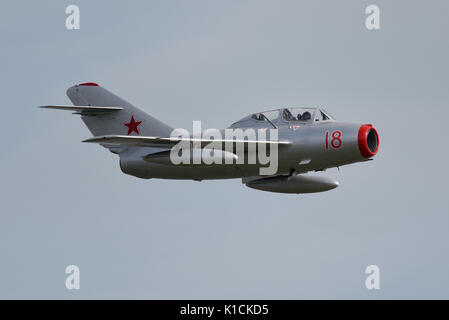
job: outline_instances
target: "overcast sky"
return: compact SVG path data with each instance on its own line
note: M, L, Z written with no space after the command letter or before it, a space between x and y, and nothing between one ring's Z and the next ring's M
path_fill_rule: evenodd
M191 1L77 1L81 11L81 29L70 31L65 28L65 9L72 1L3 1L0 13L2 126L0 161L0 298L237 298L320 298L355 299L400 298L449 298L448 133L449 101L448 79L449 69L449 1L315 1ZM142 180L120 173L117 156L97 145L80 143L91 135L78 116L66 112L37 109L40 104L71 104L65 94L67 87L86 81L96 82L172 126L190 129L194 120L203 120L203 128L222 128L248 114L280 106L323 106L338 120L374 124L380 135L380 150L374 161L328 170L324 175L340 180L340 187L329 192L307 195L284 195L247 189L239 180L193 182L189 181ZM380 7L381 30L371 32L365 28L365 8L372 3ZM372 264L380 266L381 290L370 291L365 288L365 267ZM81 290L67 290L65 268L71 264L81 267Z

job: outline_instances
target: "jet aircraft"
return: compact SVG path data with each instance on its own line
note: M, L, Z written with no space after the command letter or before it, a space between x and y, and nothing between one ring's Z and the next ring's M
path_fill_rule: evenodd
M336 188L340 183L327 177L305 174L312 171L322 171L331 168L369 160L379 151L379 136L375 128L370 124L359 124L336 121L326 110L319 108L288 107L256 113L246 116L220 132L228 130L238 130L245 132L250 129L260 132L270 133L270 139L257 139L253 137L213 138L202 135L197 136L173 135L174 128L148 114L95 83L89 82L73 86L67 90L67 95L74 106L58 105L47 105L40 108L67 110L79 115L94 137L83 141L100 144L119 156L119 162L122 172L139 178L184 179L198 180L241 178L243 183L250 188L266 191L285 193L309 193L326 191ZM276 154L275 172L267 175L261 173L263 168L268 166L260 160L255 162L237 161L255 154L256 150ZM174 149L183 144L192 147L187 155L189 161L181 163L173 163ZM239 149L236 145L240 143L244 146ZM211 162L211 157L219 161Z

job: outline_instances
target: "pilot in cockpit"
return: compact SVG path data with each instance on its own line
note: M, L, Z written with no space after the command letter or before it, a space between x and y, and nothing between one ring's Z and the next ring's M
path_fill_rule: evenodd
M307 111L302 114L304 115L302 115L300 120L306 121L311 119L311 113ZM299 118L298 119L299 121Z

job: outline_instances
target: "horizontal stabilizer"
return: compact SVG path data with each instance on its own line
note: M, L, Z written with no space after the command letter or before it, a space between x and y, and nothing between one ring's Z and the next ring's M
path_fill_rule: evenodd
M275 141L267 140L247 140L225 139L204 139L192 138L170 137L159 137L137 136L111 135L107 135L103 136L99 136L84 140L83 142L106 144L118 144L138 146L149 147L170 148L180 142L195 143L204 147L213 142L225 144L231 144L241 143L245 145L256 144L262 144L291 145L290 141L282 140ZM218 148L215 145L214 148ZM225 146L221 147L225 149Z
M75 115L76 114L87 115L101 115L115 112L119 111L123 109L122 107L114 107L92 106L73 106L53 105L49 105L47 106L40 106L40 108L55 109L73 111Z

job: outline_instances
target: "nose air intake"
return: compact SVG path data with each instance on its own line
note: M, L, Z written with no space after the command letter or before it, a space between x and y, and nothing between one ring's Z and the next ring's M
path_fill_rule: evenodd
M358 144L360 152L363 157L368 158L372 157L377 154L379 146L379 137L377 132L375 128L370 124L365 124L360 127L358 134Z

